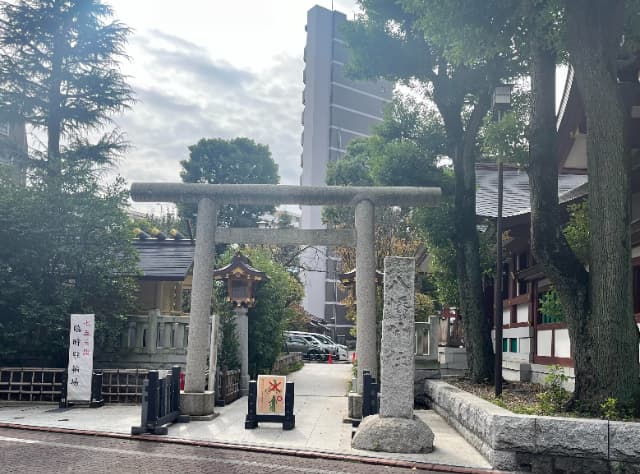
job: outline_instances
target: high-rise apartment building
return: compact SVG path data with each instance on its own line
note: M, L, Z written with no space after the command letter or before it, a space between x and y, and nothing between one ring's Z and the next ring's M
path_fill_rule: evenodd
M343 156L349 142L358 137L366 137L370 135L374 126L382 122L384 106L392 100L393 84L387 81L356 81L346 78L344 67L348 60L348 49L341 37L341 27L347 20L346 16L342 13L316 6L308 11L306 30L307 40L304 52L305 67L303 75L304 87L302 100L305 107L302 116L303 129L302 140L303 149L301 163L302 168L301 185L312 186L325 186L327 165ZM337 336L345 333L352 324L345 320L345 308L340 302L338 287L337 261L326 248L312 248L305 251L301 256L301 262L308 269L302 272L305 289L304 308L315 316L323 318L332 327ZM301 227L307 229L323 228L320 206L302 206Z

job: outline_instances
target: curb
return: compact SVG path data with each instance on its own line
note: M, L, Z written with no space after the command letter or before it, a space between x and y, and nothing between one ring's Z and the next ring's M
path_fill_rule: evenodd
M0 422L0 428L17 429L28 431L33 431L59 433L141 441L150 441L171 444L233 450L298 457L351 462L391 467L398 467L419 470L429 470L437 472L468 474L507 474L507 471L501 471L488 469L476 468L389 459L371 457L359 455L343 454L315 451L248 445L211 441L189 440L149 434L141 435L133 435L118 433L62 428L35 426Z

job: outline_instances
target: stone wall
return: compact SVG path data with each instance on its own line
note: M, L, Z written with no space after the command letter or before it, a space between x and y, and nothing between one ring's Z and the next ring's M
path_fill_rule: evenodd
M616 422L604 420L518 415L439 380L426 380L424 387L427 398L432 408L444 418L471 444L481 452L496 469L516 470L522 472L568 474L588 472L621 472L640 473L640 423Z

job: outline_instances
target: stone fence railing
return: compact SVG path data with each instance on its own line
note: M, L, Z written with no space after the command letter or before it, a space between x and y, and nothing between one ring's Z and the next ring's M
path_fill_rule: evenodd
M302 353L298 352L293 352L286 354L282 354L277 358L272 367L271 374L281 374L287 372L290 367L298 362L302 361Z
M123 368L131 368L160 369L177 365L184 367L186 363L186 352L189 333L188 316L172 315L163 315L157 310L151 310L147 315L128 315L128 325L121 337L120 349L113 353L104 353L95 360L96 368L116 365Z
M606 420L518 415L439 380L425 380L424 390L432 408L444 418L471 444L487 458L494 468L522 472L551 472L563 474L590 472L640 472L640 423L610 421Z

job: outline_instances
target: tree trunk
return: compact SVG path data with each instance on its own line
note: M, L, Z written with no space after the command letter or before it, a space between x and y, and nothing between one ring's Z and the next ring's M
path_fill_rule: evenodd
M556 150L555 83L556 54L534 38L531 43L532 104L529 172L531 208L531 246L534 257L543 267L545 273L557 290L564 310L575 360L576 388L575 395L578 400L584 400L583 386L592 384L594 368L591 356L594 349L592 338L588 335L590 324L590 315L588 297L588 273L570 248L562 232L561 210L558 198L558 171Z
M579 396L584 400L602 401L610 396L625 404L635 404L635 409L640 410L639 391L638 330L634 320L631 286L630 203L630 162L624 139L624 107L617 83L616 58L623 31L624 15L624 1L580 0L567 0L566 5L570 60L575 69L575 76L583 101L587 123L587 157L589 177L590 265L590 280L589 291L591 315L588 331L590 355L595 376L580 384Z
M456 260L460 306L465 334L465 341L470 379L476 383L490 383L493 379L493 350L491 342L489 322L485 310L481 276L479 244L476 226L476 204L475 147L477 134L483 118L489 108L488 97L484 97L475 107L465 129L461 120L462 103L454 105L439 103L435 98L444 121L447 135L448 147L453 158L455 179L455 202Z

